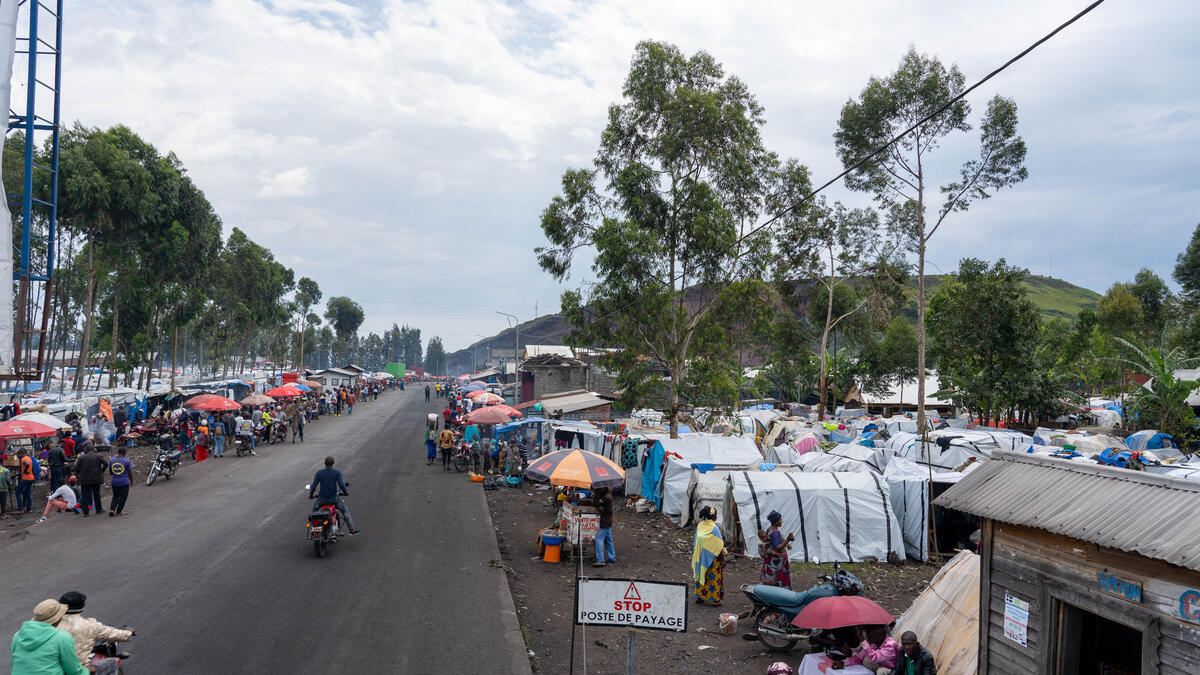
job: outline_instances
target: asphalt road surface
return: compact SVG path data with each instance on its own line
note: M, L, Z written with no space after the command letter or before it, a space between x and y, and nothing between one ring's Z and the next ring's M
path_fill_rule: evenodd
M461 475L425 465L423 416L442 407L436 399L426 405L422 388L383 393L376 402L358 404L352 416L325 417L306 428L307 442L260 447L258 456L227 457L186 466L174 479L146 488L141 465L123 518L59 515L0 545L0 567L5 577L0 623L5 633L0 672L8 672L10 637L41 600L75 588L89 596L85 613L111 625L129 624L139 631L128 647L132 654L126 673L441 673L458 672L529 673L529 666L504 571L488 564L500 558L482 488ZM348 506L363 535L341 539L322 560L304 538L305 515L311 506L304 488L327 455L333 455L351 485Z

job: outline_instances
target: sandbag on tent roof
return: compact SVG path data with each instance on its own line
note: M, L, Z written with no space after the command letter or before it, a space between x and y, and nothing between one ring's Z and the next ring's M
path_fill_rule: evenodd
M922 645L931 652L941 675L975 675L978 669L978 650L980 571L979 555L964 550L953 558L934 576L929 585L897 621L892 634L898 639L905 631L912 631L918 635Z
M658 439L650 451L662 465L661 477L643 473L643 498L652 495L663 514L674 516L680 515L684 506L691 469L694 464L702 464L744 466L762 461L763 457L753 438L742 436L717 436L701 434L693 434L675 439L667 438ZM652 466L648 457L647 466ZM651 487L647 491L648 480Z
M849 472L870 471L880 475L884 473L891 455L890 451L883 448L874 448L853 444L842 444L824 452L810 452L800 456L795 463L807 472L821 471L828 472Z
M731 498L736 505L746 555L758 556L757 531L766 527L768 514L773 510L783 515L781 531L796 534L788 558L797 561L808 561L818 556L822 561L854 562L870 558L886 560L890 552L902 558L904 554L902 534L892 509L887 484L882 477L870 472L850 473L741 472L730 474Z

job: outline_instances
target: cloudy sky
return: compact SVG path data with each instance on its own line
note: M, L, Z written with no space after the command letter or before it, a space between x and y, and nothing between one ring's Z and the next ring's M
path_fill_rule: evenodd
M750 86L766 109L768 147L810 165L818 183L840 170L831 141L840 106L873 76L890 73L909 44L960 66L969 82L979 78L1086 5L1085 0L809 2L482 0L90 0L67 3L62 117L98 127L125 122L161 149L177 152L229 227L239 226L329 295L348 295L365 306L367 331L409 322L457 349L507 326L497 309L526 319L558 309L559 284L538 270L531 250L543 241L537 221L565 169L590 164L609 104L617 100L635 43L648 38L675 42L685 53L706 49ZM1029 181L949 221L933 242L930 269L950 271L964 255L999 258L1103 292L1108 285L1148 266L1166 277L1200 217L1200 51L1195 40L1200 4L1190 0L1110 1L972 95L977 113L996 92L1016 99L1028 152ZM945 179L974 149L967 137L938 152L935 170ZM835 189L830 196L866 206L867 197Z

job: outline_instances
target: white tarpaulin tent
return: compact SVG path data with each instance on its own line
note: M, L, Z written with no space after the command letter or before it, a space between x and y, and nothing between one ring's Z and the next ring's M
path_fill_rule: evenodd
M700 464L744 466L761 462L763 458L752 437L738 436L725 437L700 434L691 434L675 439L665 438L657 440L656 447L661 447L664 453L664 465L662 479L657 486L661 512L671 516L681 515L686 504L687 490L693 465Z
M747 467L725 468L718 468L702 472L696 468L692 468L687 494L687 511L679 520L679 526L683 527L698 520L699 511L705 506L711 506L718 512L717 523L728 536L732 531L725 526L732 521L729 494L729 475L743 471L755 473L773 471L777 472L798 471L797 467L778 464L753 464Z
M899 433L888 440L885 447L897 455L922 464L931 464L936 471L952 471L974 458L978 461L990 458L992 451L999 449L1024 451L1033 443L1033 439L1025 434L995 430L970 430L949 428L928 432L929 441L923 453L919 434Z
M855 444L841 444L827 451L813 451L800 456L795 462L803 471L848 472L870 471L880 475L884 473L891 455L890 451L885 448L873 448Z
M893 457L889 463L884 476L889 488L892 505L897 518L901 522L905 551L908 556L917 560L926 561L929 556L929 497L930 467L901 457ZM966 473L934 471L931 478L934 483L957 483ZM977 462L971 468L978 466Z
M783 516L781 532L796 534L789 556L794 561L808 561L818 556L822 561L854 562L870 558L886 560L890 552L903 559L904 547L900 526L892 509L887 484L883 478L873 473L845 473L744 472L730 474L731 496L736 505L747 555L757 556L758 546L757 531L766 527L768 514L774 510Z

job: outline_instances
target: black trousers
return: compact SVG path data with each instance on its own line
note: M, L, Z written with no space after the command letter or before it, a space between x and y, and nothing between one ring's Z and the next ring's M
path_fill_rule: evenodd
M101 484L81 485L81 505L84 515L89 514L89 507L94 499L95 508L97 513L103 510L101 499Z
M123 486L112 486L112 499L110 505L110 512L122 513L129 493L130 487L128 484Z

